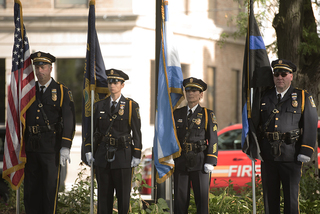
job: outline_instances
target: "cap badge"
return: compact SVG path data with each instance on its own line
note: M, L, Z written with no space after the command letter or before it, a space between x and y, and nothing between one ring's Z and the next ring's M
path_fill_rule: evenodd
M53 101L57 101L57 89L52 89L52 93L51 91L52 95L52 99Z
M41 53L39 51L37 54L37 57L40 57L41 55Z
M112 71L111 69L110 74L113 75L114 73L113 69Z
M193 78L190 78L190 83L192 83L193 82Z

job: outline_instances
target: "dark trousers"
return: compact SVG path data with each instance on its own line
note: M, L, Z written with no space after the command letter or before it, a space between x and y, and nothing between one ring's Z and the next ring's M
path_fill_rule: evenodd
M302 164L298 162L281 162L271 161L265 160L267 161L261 162L261 170L263 190L264 201L265 211L266 214L280 214L280 185L282 184L283 193L284 197L284 214L299 214L299 186L301 175Z
M116 195L118 202L118 214L127 214L129 210L130 202L131 183L132 175L132 168L118 169L109 169L98 167L97 166L96 171L98 187L98 214L112 214L114 198L114 190L116 191Z
M209 214L209 175L202 170L189 172L184 171L180 171L176 169L174 173L174 214L187 214L189 205L190 197L190 188L192 182L192 186L194 193L195 201L197 209L198 214Z
M25 167L24 192L24 202L25 210L27 214L56 214L58 187L59 189L59 175L60 169L59 158L59 154L49 153L32 153L30 152L26 154L27 160Z

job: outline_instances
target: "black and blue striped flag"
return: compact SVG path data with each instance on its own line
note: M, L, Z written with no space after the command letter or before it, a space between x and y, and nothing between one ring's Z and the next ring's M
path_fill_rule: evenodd
M256 134L256 131L258 127L259 119L260 99L261 93L266 87L270 87L274 85L273 80L272 71L266 49L255 18L253 10L253 4L250 0L250 10L248 24L248 30L245 48L245 51L243 67L242 92L242 105L243 109L242 116L242 151L248 155L252 159L257 159L262 160L260 154L260 150Z

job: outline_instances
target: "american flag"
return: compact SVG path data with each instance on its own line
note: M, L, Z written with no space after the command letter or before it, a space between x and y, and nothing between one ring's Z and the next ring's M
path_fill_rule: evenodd
M6 129L6 136L4 148L4 155L3 178L9 182L14 190L17 190L22 182L24 177L24 166L26 162L25 147L23 138L26 127L25 119L27 110L35 100L36 89L35 86L35 79L30 57L29 43L27 38L22 15L22 6L20 0L15 0L14 9L14 21L15 25L14 42L12 58L12 66L11 81L8 87L8 101Z

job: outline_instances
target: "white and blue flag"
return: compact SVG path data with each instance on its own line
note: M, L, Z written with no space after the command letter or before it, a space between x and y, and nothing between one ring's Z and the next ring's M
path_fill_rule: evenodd
M181 148L177 136L174 119L173 112L178 106L184 98L183 95L183 79L182 72L177 49L173 40L173 34L170 28L168 17L168 1L163 1L162 18L163 16L161 31L161 46L159 62L158 89L156 114L155 129L154 144L153 149L155 166L158 172L157 179L157 183L162 183L172 174L174 165L173 159L179 157L181 154Z

